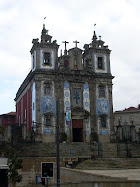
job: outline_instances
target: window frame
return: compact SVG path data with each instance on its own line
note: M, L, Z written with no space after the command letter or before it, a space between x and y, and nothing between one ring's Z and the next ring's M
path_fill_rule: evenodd
M83 100L82 95L82 88L78 87L73 87L72 90L72 105L75 107L81 107L83 103L82 102L82 98ZM76 89L81 91L78 92L80 92L79 97L80 100L78 104L75 102L74 94Z
M53 115L49 113L48 113L44 115L44 122L45 120L44 126L47 127L52 127L53 125ZM47 120L49 120L49 124L47 126Z
M104 70L104 62L103 64L104 60L104 57L102 56L98 56L97 59L97 68L100 70ZM100 64L101 64L101 65L100 66Z

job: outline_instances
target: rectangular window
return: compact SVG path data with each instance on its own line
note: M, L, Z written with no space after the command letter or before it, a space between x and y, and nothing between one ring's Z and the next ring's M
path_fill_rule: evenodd
M81 106L82 100L81 88L73 88L72 93L72 100L73 106Z
M99 88L99 98L105 98L105 86L104 85L100 85Z
M44 52L44 60L43 61L44 65L51 65L51 54L48 52Z
M98 69L103 69L103 57L98 57Z
M106 115L102 115L100 116L101 126L103 128L107 128L107 116Z

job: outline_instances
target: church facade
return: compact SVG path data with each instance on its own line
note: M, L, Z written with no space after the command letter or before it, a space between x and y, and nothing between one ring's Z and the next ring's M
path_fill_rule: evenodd
M59 132L67 135L68 141L73 142L90 142L94 133L98 134L99 141L104 142L109 142L111 133L113 130L113 115L112 92L112 79L114 78L111 73L110 66L110 52L111 52L101 39L101 37L97 38L95 31L94 32L91 43L84 45L84 51L77 47L78 42L74 41L75 48L67 50L66 45L68 41L64 41L65 45L64 55L62 52L59 58L58 55L58 50L59 46L55 39L53 42L51 37L46 29L44 24L41 35L41 40L39 43L39 39L33 39L33 45L31 50L32 66L31 70L20 87L16 95L15 102L16 100L16 116L18 125L24 124L29 132L34 130L35 141L48 142L56 142L56 117L57 110L56 103L58 103Z

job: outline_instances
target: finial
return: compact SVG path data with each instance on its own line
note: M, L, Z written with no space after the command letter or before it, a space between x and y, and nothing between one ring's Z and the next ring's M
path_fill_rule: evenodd
M99 36L99 40L101 40L101 36Z
M43 23L43 29L45 29L45 25L44 20L47 18L45 17L44 16Z
M96 33L94 29L92 40L92 43L94 43L97 39ZM96 25L95 23L94 26Z
M95 28L96 24L94 24L94 30L95 32Z

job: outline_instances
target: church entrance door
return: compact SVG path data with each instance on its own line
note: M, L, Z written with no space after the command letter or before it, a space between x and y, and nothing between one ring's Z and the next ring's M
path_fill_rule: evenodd
M73 138L73 142L82 142L83 140L83 120L79 119L73 119L72 122L72 126Z

